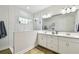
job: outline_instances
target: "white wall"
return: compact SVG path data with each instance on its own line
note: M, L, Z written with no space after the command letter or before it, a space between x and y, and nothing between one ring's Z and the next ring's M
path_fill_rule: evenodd
M14 40L14 32L22 32L30 30L33 30L33 22L31 22L31 23L26 25L20 24L19 25L18 18L19 16L26 17L24 18L29 18L33 20L32 17L32 15L23 9L19 8L15 6L11 6L13 5L9 6L0 6L0 20L4 20L5 22L7 33L7 37L2 39L0 39L0 50L6 49L7 48L11 48L11 49L13 53L13 49L14 45L13 46ZM18 44L18 41L17 42Z
M4 38L0 39L0 50L1 50L5 49L9 47L9 40L8 36L9 38L8 27L8 6L0 6L0 21L3 20L4 21L7 33L7 36Z
M32 15L23 9L16 7L15 8L15 16L16 14L15 19L16 17L15 23L16 29L15 27L15 32L25 31L32 30L33 30L33 22L32 22L28 24L19 24L18 17L19 19L19 16L26 18L28 18L32 20L33 20L33 19Z
M24 53L30 50L36 46L37 41L36 36L37 38L37 33L32 31L26 31L24 32L15 32L14 35L15 33L14 38L14 47L15 45L14 49L14 53Z
M30 22L32 23L25 25L21 24L20 25L18 20L19 16L21 16L27 18L31 18L32 20L32 15L23 9L19 8L15 6L9 6L9 46L11 49L13 53L13 47L16 47L12 44L14 44L14 33L17 32L22 32L30 30L33 30L33 22ZM18 44L18 41L17 42Z
M9 46L13 54L13 43L14 39L13 41L14 37L13 34L15 26L15 19L16 21L15 15L16 17L15 12L15 7L13 6L9 6Z

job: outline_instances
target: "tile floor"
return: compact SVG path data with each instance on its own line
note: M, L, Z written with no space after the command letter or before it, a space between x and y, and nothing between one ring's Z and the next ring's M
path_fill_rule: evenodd
M3 49L5 50L0 51L0 54L12 54L12 53L9 48L7 49Z
M56 53L49 50L45 48L39 46L35 48L34 48L31 50L25 53L26 54L56 54Z
M23 54L58 54L45 48L40 46L38 46L29 51ZM12 54L9 48L1 51L0 50L0 54Z

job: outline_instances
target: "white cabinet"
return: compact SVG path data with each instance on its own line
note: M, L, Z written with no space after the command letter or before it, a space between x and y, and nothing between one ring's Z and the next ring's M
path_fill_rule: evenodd
M48 35L47 38L47 48L49 49L57 52L58 50L58 41L56 36L54 36Z
M59 38L59 53L65 53L70 54L79 53L79 39L72 38L60 37Z
M59 53L70 54L74 54L75 52L75 54L79 53L79 39L75 38L72 38L60 36L51 35L43 34L38 34L38 44L51 50Z
M58 41L56 36L49 35L43 34L38 34L38 44L49 49L53 51L56 51L57 53L58 49Z
M76 53L75 54L79 53L79 39L69 38L68 42L69 40L69 44L68 53L74 53L72 54Z
M79 55L79 43L71 42L69 44L68 53L69 53L73 54L71 53L76 54L78 53Z
M38 34L38 44L42 46L46 47L46 35L42 34Z
M62 53L68 53L68 49L69 43L66 38L62 37L58 37L59 41L59 51L57 52Z

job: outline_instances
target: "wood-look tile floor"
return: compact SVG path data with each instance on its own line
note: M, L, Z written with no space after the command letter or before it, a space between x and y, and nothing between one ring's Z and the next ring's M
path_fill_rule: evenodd
M58 54L45 48L40 46L38 46L25 53L23 54ZM1 51L0 50L0 54L12 54L9 48Z
M9 48L7 49L2 50L1 49L0 54L12 54L11 50Z
M25 53L26 54L57 54L45 48L41 47L37 46L39 47L34 48L31 50Z

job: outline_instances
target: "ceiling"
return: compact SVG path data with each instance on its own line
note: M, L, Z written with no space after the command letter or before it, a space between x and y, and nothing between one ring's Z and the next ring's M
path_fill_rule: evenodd
M24 9L31 13L35 13L40 11L46 8L50 7L50 5L18 5L17 7Z
M21 8L27 11L28 12L33 14L38 12L41 11L45 12L45 10L49 10L46 12L52 11L56 10L54 11L61 10L68 7L72 7L72 5L18 5L17 7ZM75 6L78 8L79 6Z

